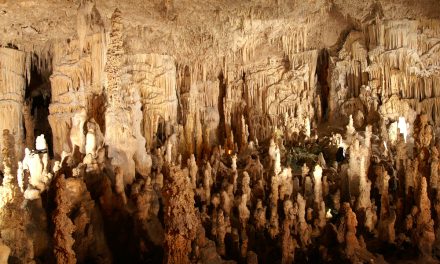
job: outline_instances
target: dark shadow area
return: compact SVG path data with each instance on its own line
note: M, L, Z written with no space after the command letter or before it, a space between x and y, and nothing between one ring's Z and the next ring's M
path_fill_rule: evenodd
M329 55L327 49L322 49L319 55L318 60L316 71L317 76L318 78L318 82L320 86L320 94L321 106L323 121L327 119L328 102L329 98L329 90L330 88L328 82Z
M220 145L224 145L226 136L225 125L224 104L224 99L226 96L226 90L227 88L223 72L222 70L218 76L219 84L218 109L219 113L219 119L218 134L219 143Z
M53 158L53 140L52 131L49 122L48 118L49 114L49 107L51 100L51 85L49 80L49 76L43 76L38 70L34 64L31 68L31 73L29 85L27 85L25 93L25 100L30 102L31 108L31 115L34 121L34 134L35 138L40 135L44 134L46 141L48 145L48 151L51 158Z
M105 134L105 116L106 98L104 94L94 94L88 98L88 112L87 116L88 116L94 119L99 126L102 133Z

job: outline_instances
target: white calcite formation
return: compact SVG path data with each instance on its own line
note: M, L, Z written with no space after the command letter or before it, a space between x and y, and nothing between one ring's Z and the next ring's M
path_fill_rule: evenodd
M50 171L49 164L49 155L47 151L48 149L47 143L43 134L37 137L35 145L36 147L36 152L32 153L27 147L25 150L25 157L21 163L22 165L18 172L17 179L19 180L19 184L21 188L25 189L24 193L24 197L28 200L33 200L38 199L41 192L46 190L49 186L51 182L53 175ZM24 177L24 175L30 175L26 180ZM24 184L25 181L27 185Z
M314 179L314 191L315 203L320 204L323 199L322 186L322 170L321 166L317 165L316 165L314 169L313 175Z

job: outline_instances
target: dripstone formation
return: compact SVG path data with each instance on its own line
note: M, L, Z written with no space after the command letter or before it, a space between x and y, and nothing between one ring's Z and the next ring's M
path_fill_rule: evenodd
M249 263L440 263L440 3L436 0L278 0L274 1L198 0L65 0L0 0L0 263Z

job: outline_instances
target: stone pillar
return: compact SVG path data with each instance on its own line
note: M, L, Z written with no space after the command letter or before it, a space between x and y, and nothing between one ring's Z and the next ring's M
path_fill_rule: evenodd
M0 132L7 128L15 139L15 148L18 158L21 158L23 152L22 147L24 138L23 119L23 115L22 111L24 100L26 85L26 64L26 56L25 52L13 49L5 48L0 48L0 128Z

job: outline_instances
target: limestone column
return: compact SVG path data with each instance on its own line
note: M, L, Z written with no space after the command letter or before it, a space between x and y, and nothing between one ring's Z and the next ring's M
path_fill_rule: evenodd
M13 49L5 48L0 48L0 132L7 128L15 138L15 149L18 157L22 158L22 146L24 138L23 119L23 115L22 111L24 100L26 85L26 64L26 56L25 52Z

